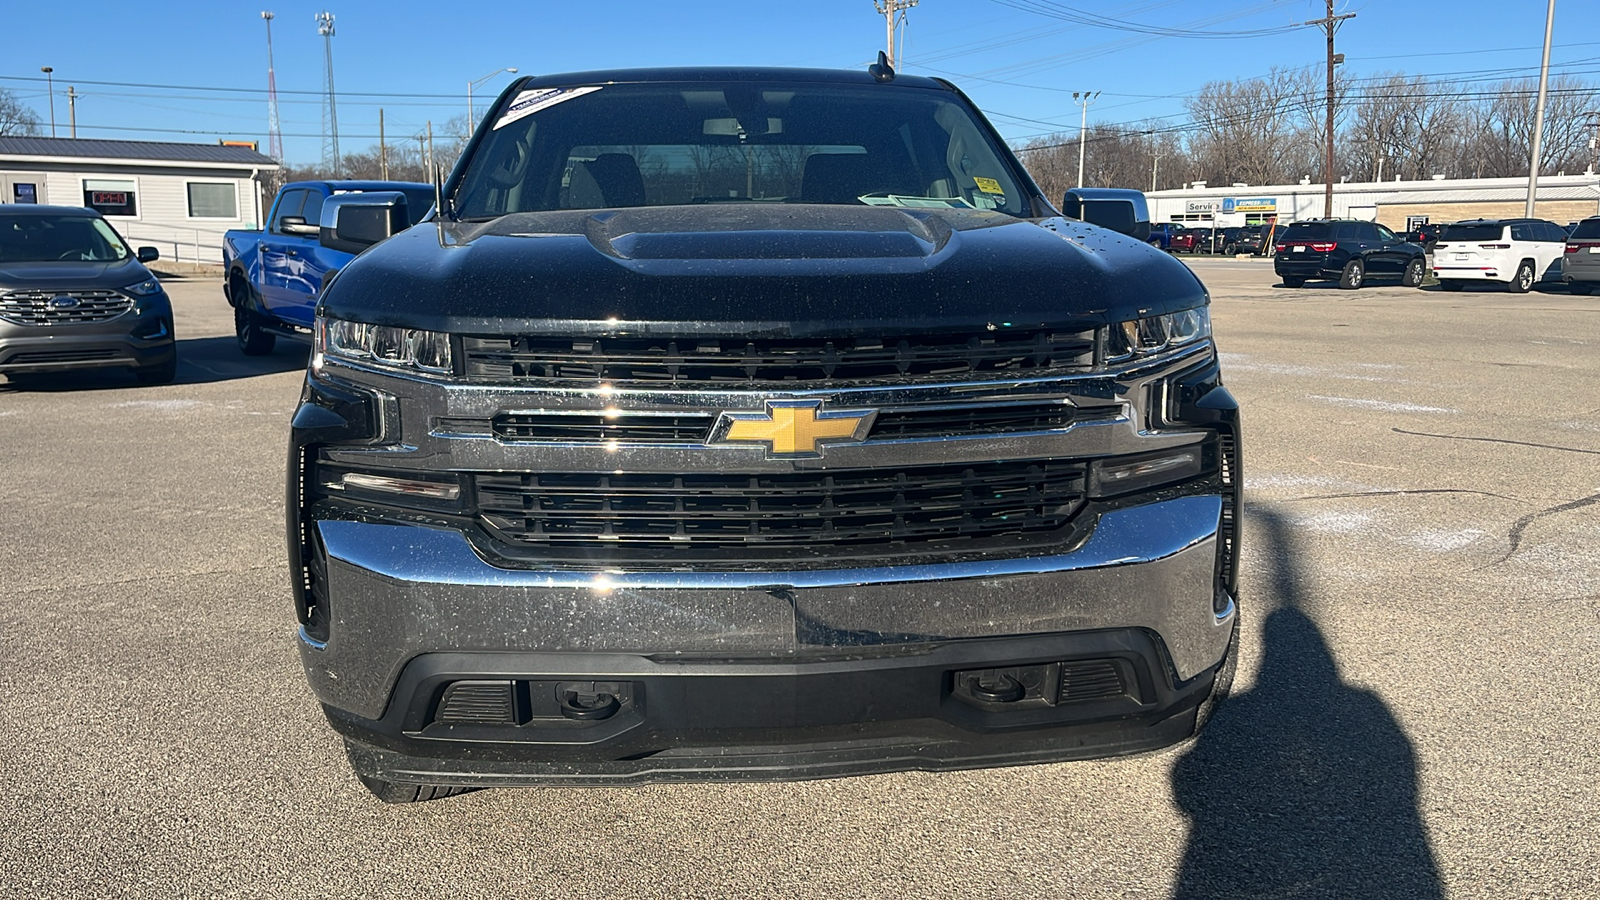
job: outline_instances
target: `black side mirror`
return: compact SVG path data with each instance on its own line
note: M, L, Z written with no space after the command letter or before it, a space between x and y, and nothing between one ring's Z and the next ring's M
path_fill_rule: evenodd
M323 246L344 252L357 253L411 226L407 197L401 192L377 191L335 195L324 204L319 239Z
M284 216L279 219L279 231L285 234L312 237L319 236L319 226L309 225L304 217L296 216Z
M137 248L136 257L139 262L144 263L152 262L159 259L159 253L158 249L152 246L145 246Z
M1151 231L1147 200L1141 191L1127 189L1078 188L1064 193L1062 209L1064 215L1131 236L1142 242L1148 241Z

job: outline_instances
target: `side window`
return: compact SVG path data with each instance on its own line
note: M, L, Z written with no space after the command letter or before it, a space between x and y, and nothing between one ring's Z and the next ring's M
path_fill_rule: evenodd
M303 190L292 190L284 193L280 199L271 224L270 233L282 234L281 221L286 216L299 216L307 192Z
M1560 226L1553 223L1545 222L1542 226L1546 234L1545 240L1565 244L1567 237L1565 229Z
M1380 234L1375 224L1368 222L1360 222L1356 224L1359 240L1366 242L1376 242L1380 240Z
M1530 241L1535 240L1530 224L1526 223L1517 223L1510 226L1511 236L1511 240L1516 241Z
M1388 242L1395 242L1400 239L1390 230L1379 223L1376 227L1378 237L1382 240Z
M320 226L320 213L325 197L318 190L307 190L303 208L300 214L306 221L308 225Z
M1359 228L1359 224L1354 222L1339 222L1334 225L1333 234L1334 240L1360 240Z

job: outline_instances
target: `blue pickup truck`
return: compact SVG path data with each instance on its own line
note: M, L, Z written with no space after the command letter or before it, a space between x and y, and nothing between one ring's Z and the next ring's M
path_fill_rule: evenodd
M229 230L224 237L225 295L232 306L239 348L245 355L264 355L271 352L278 336L308 337L317 299L325 280L354 258L354 254L328 248L319 241L320 215L324 202L332 195L355 192L396 191L404 194L413 224L422 218L434 203L434 187L424 183L384 181L316 181L287 183L279 191L264 230Z

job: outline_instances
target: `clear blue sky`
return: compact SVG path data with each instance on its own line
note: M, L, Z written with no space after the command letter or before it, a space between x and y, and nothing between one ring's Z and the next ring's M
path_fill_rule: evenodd
M770 2L704 0L535 3L259 0L251 4L188 0L140 6L108 1L8 3L0 82L49 120L42 65L54 66L57 130L67 135L66 85L77 86L79 137L211 141L220 137L261 140L266 149L266 39L260 9L272 9L275 64L286 153L292 163L312 162L320 157L323 46L313 16L324 8L335 14L334 61L342 151L351 152L376 143L378 107L383 106L391 141L466 112L466 83L501 67L515 66L528 74L627 66L747 64L852 68L867 65L884 43L884 22L869 0ZM1144 25L1223 31L1272 29L1323 15L1323 0L924 0L909 14L905 71L948 76L971 95L1010 139L1078 127L1073 90L1105 91L1090 111L1090 122L1182 121L1182 97L1211 79L1254 77L1275 66L1321 65L1326 46L1316 28L1233 40L1156 37L1072 24L1015 7L1065 6ZM1546 4L1537 0L1438 0L1411 2L1339 2L1339 11L1358 13L1338 34L1351 77L1396 70L1471 79L1478 83L1537 73ZM1594 28L1594 0L1557 0L1554 69L1600 80L1600 32ZM487 103L508 83L504 74L474 92Z

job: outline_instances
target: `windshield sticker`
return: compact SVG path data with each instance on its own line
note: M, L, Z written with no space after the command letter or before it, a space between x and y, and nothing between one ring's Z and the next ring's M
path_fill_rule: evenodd
M974 180L978 189L982 192L987 194L1003 196L1004 193L999 182L995 179L975 176Z
M589 87L536 89L522 92L495 124L494 131L510 123L547 108L602 89L598 85Z

